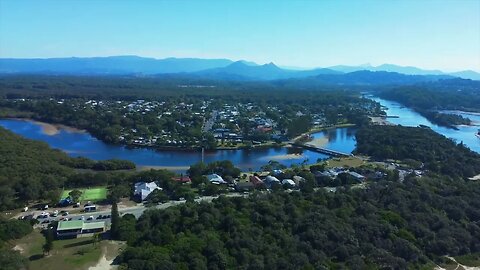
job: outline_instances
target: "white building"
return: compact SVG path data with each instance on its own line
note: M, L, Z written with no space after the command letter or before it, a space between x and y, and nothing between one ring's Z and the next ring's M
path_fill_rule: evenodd
M208 178L209 182L216 184L225 184L226 182L222 177L217 174L209 174L211 175L207 175L207 180Z
M291 179L285 179L283 180L282 181L282 185L285 185L291 187L295 187L296 185L296 183Z
M162 188L158 187L156 183L154 182L147 183L145 182L136 182L134 186L134 195L140 197L142 201L145 200L150 193L157 189L162 190Z

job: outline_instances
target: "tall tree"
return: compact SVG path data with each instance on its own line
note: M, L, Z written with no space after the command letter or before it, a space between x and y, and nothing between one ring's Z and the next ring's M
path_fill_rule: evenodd
M78 202L82 194L83 193L79 190L77 189L73 189L75 190L70 191L68 195L69 195L74 202Z
M111 216L111 230L110 228L111 237L112 239L116 239L118 238L119 230L120 215L119 215L117 203L115 201L112 203Z
M53 233L51 229L47 229L46 233L45 234L45 241L46 241L42 248L44 253L44 254L48 255L53 248Z

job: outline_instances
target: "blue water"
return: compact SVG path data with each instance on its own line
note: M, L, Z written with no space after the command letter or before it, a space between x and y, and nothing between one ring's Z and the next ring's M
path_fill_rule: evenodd
M117 145L108 145L84 132L72 131L68 129L61 128L57 134L49 135L44 133L41 124L35 122L13 119L4 119L0 121L1 126L27 138L46 142L53 148L62 150L74 157L83 156L94 160L117 159L129 160L140 166L159 166L168 167L175 171L185 171L184 167L200 161L202 156L200 151L181 151L165 150L159 151L143 148L128 148ZM220 150L205 153L205 162L211 162L221 160L229 160L243 170L257 170L270 160L276 160L288 166L305 162L309 164L314 163L319 159L325 159L329 156L315 152L301 149L280 147L281 148L261 148L249 150ZM355 149L355 145L353 129L347 128L338 129L318 133L313 136L326 136L329 142L325 147L335 150L350 153Z
M316 133L312 134L313 138L316 139L324 137L327 138L328 143L324 147L328 149L338 151L344 153L350 153L354 150L356 146L355 134L356 128L338 128L336 129L330 129Z
M35 122L13 119L0 120L1 126L27 138L46 142L53 148L62 150L74 157L83 156L94 160L117 159L123 159L132 161L138 166L158 166L167 167L175 171L184 171L186 167L201 160L201 151L182 151L166 150L158 151L142 148L128 148L117 145L108 145L84 132L73 131L69 129L61 128L57 134L51 135L44 134L41 124ZM204 162L211 162L221 160L229 160L243 170L257 170L270 160L276 160L287 166L294 164L300 164L304 162L308 164L314 163L319 159L325 159L329 156L315 152L301 149L279 147L281 148L263 148L248 150L224 150L205 152ZM399 116L399 118L388 118L391 123L407 126L417 126L421 124L429 127L437 132L464 144L476 152L480 152L480 139L475 136L478 126L461 126L456 130L440 127L430 122L418 113L395 102L374 97L373 100L388 108L387 113L391 115ZM313 134L314 138L325 137L327 142L323 147L341 152L350 153L354 150L356 145L354 128L339 128L324 131ZM480 116L459 112L454 112L470 118L475 122L480 123Z
M387 115L395 116L399 116L399 118L387 118L388 121L395 124L405 126L413 126L424 125L429 127L436 132L454 140L458 143L462 142L472 150L480 153L480 139L475 136L480 126L458 126L458 130L448 128L439 126L432 123L416 112L409 108L407 108L396 102L375 97L370 97L383 106L388 108ZM471 119L474 124L480 124L480 115L474 115L462 112L448 112L451 113L455 113Z

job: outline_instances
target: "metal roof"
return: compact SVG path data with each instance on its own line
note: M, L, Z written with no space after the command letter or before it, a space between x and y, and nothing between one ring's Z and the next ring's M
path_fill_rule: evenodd
M104 228L105 226L105 221L100 221L98 222L94 222L84 223L82 229L84 230L97 229Z
M58 224L57 231L68 230L78 229L78 230L82 229L83 225L84 222L81 220L72 220L70 221L59 221Z
M81 230L87 230L105 228L105 221L91 222L86 223L82 220L74 220L70 221L59 221L58 224L57 231L72 230L76 230L74 229Z

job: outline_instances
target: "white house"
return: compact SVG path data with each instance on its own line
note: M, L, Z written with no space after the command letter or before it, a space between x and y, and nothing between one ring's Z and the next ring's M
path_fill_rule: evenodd
M157 189L162 190L162 188L158 187L156 183L154 182L147 183L145 182L138 182L134 184L134 195L140 197L142 201L145 200L150 193Z
M272 176L267 176L264 181L265 184L267 188L271 188L273 185L277 184L281 184L280 179L279 181L276 177Z
M281 181L282 185L285 185L291 187L295 187L296 185L296 183L291 179L285 179Z
M225 184L226 182L222 177L217 174L209 174L211 175L207 175L207 180L208 178L209 182L216 184Z

